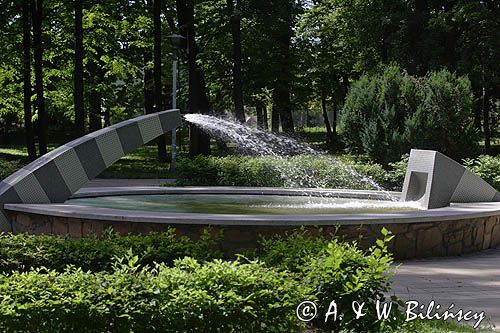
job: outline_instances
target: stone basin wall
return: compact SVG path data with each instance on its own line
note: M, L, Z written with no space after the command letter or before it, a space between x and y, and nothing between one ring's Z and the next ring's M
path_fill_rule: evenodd
M357 225L324 226L320 228L313 226L307 226L313 236L320 232L329 236L336 232L336 236L341 236L348 240L358 239L361 246L366 248L374 244L376 239L381 237L380 230L384 227L392 232L395 236L389 245L389 250L393 252L396 259L405 259L444 256L454 256L500 246L500 216L485 217L468 219L412 223L388 223ZM33 214L20 212L10 212L14 233L65 235L75 238L90 235L101 235L104 229L111 228L121 234L159 232L173 226L179 235L185 235L196 240L208 225L179 224L94 220ZM227 225L223 226L213 225L212 230L223 229L224 233L223 250L228 254L234 253L241 250L255 248L258 244L259 236L270 237L278 234L282 235L298 228L294 226L259 226Z

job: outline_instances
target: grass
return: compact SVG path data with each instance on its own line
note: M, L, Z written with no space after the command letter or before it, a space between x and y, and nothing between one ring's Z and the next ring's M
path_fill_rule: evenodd
M169 171L170 163L160 163L157 159L157 147L153 145L141 147L123 157L103 172L98 178L133 178L137 179L146 178L169 178L174 176ZM0 180L6 177L11 173L15 171L29 162L26 148L21 146L4 146L0 148ZM180 156L185 155L187 152L178 152ZM167 153L170 158L170 152L167 146ZM56 146L50 146L49 150L54 149Z

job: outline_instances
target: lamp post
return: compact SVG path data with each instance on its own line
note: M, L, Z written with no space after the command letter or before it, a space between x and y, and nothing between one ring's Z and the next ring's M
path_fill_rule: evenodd
M187 38L177 34L173 34L166 37L170 40L173 47L173 53L172 76L172 108L175 109L177 108L176 98L177 88L177 72L178 56L177 51L182 48L183 41ZM171 171L175 171L176 165L176 127L172 130L171 153L172 151L171 162L171 168L170 166Z

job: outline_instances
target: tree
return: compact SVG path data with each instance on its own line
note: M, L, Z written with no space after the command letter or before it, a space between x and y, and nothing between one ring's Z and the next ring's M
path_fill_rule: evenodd
M176 4L178 20L178 24L180 32L186 39L187 47L189 79L189 100L188 104L190 112L197 113L207 114L211 108L208 100L203 72L197 63L197 56L198 48L195 37L194 0L176 0ZM210 139L208 135L196 126L190 125L190 156L195 157L200 154L205 155L210 155Z
M154 67L153 71L154 75L154 91L155 111L158 112L162 111L162 94L161 71L161 36L162 38L161 29L161 16L162 0L154 0L154 9L153 7L154 15ZM158 160L161 162L166 162L167 158L166 143L165 135L160 135L157 140L158 148Z
M47 153L47 117L45 108L43 76L43 60L42 37L43 2L42 0L32 0L31 4L33 25L33 45L34 55L35 77L36 109L37 107L38 123L37 129L38 134L39 152L42 155Z
M32 92L31 79L31 22L30 17L31 13L30 4L30 0L23 0L22 6L23 10L22 16L23 22L23 79L24 111L24 121L26 145L30 162L36 158L36 150L32 122L31 99Z
M85 122L84 99L84 84L83 79L84 75L83 68L83 59L84 55L83 44L83 25L82 0L74 0L74 16L75 20L74 37L74 102L75 124L75 137L79 137L85 135Z
M232 73L233 81L233 100L235 109L234 113L236 118L239 122L245 122L245 117L243 99L242 66L241 33L241 15L239 7L240 1L236 1L236 7L234 4L234 0L227 0L227 8L229 13L233 48L233 69Z

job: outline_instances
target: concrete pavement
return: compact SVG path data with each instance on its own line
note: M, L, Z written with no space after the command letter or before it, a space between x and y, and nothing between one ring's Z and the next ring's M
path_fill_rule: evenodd
M486 316L498 331L500 327L500 248L457 257L421 259L401 262L396 274L393 279L392 293L407 301L414 300L427 304L432 300L441 305L441 310L446 310L451 303L455 304L454 310L463 309L464 311L471 310L479 312L484 311Z

